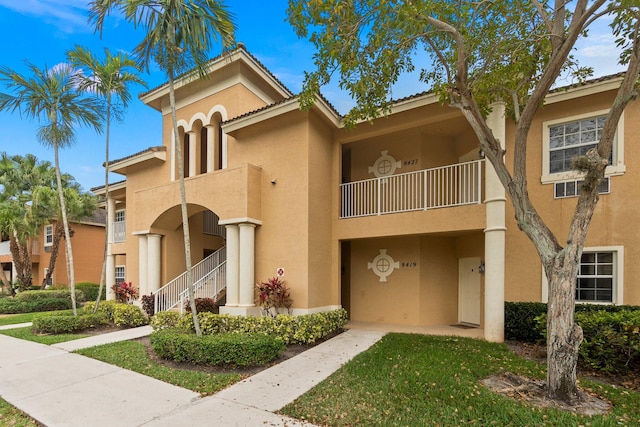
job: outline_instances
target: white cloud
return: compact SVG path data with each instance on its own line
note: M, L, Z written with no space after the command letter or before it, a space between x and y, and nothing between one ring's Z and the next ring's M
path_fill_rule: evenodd
M62 31L66 33L72 33L78 31L93 31L87 23L88 17L87 0L0 0L0 7L8 9L23 15L35 17L57 27Z

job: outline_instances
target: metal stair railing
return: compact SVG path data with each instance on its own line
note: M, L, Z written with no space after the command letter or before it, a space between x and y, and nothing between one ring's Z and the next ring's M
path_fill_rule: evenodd
M181 294L187 290L187 276L186 271L178 276L156 291L151 294L154 296L154 308L156 313L160 311L166 311L171 309L182 303L184 298ZM213 272L223 264L226 264L226 247L222 247L217 251L207 257L192 267L192 278L194 285ZM226 268L224 268L225 275L226 277Z
M194 298L213 298L217 303L217 297L226 288L226 259L220 265L196 282L194 282ZM186 289L180 293L180 312L182 313L184 309L186 300L188 302L188 289Z

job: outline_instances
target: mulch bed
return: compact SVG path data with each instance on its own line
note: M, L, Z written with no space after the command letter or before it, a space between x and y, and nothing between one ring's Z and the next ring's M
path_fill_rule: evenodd
M606 414L611 406L609 402L599 396L595 395L584 390L579 391L579 400L570 405L547 398L545 382L509 373L493 376L482 380L482 383L493 391L517 400L525 401L532 406L546 408L553 408L572 412L582 415L589 415ZM621 387L640 392L640 372L631 372L623 377L612 376L591 370L587 370L578 368L578 377L586 378L615 386ZM539 344L535 344L507 341L506 344L516 355L542 363L546 363L546 346Z

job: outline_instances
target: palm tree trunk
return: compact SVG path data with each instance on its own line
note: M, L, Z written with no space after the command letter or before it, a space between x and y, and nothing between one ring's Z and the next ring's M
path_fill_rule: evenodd
M184 169L182 148L178 130L175 102L175 97L173 77L173 72L169 69L169 90L172 121L174 132L177 157L182 217L185 255L186 263L186 276L188 293L195 331L198 336L202 335L197 314L194 291L192 272L192 267L190 245L190 238L189 221L187 209L186 192L184 182Z
M14 280L19 284L21 288L28 282L27 277L25 277L25 270L23 254L23 249L20 243L15 236L10 236L10 251L12 255L13 264L14 264L17 276Z
M109 152L110 130L111 106L111 96L109 92L107 95L107 114L106 118L105 141L105 201L107 205L107 210L109 209L108 203L109 195L109 181L108 177L109 171ZM98 294L94 306L93 313L96 313L98 308L102 293L105 286L106 278L106 270L110 232L109 213L107 212L107 217L105 223L105 238L103 252L103 261Z
M59 161L58 144L54 142L54 152L56 176L56 180L58 188L58 194L64 229L67 258L67 268L69 283L69 287L71 295L73 316L77 316L77 312L75 290L75 286L74 269L71 239L68 222L60 171Z

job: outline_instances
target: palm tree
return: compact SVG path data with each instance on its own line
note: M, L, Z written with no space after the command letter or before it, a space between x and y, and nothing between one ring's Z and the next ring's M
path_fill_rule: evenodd
M73 51L67 51L67 57L74 66L82 68L87 71L82 78L81 88L94 93L106 101L105 136L105 196L109 196L109 150L111 119L113 114L118 120L132 98L128 87L132 84L139 84L146 86L145 82L137 74L141 69L131 57L123 53L114 56L106 47L103 61L93 55L90 51L80 46L76 46ZM105 280L109 233L111 228L108 220L105 224L105 239L102 270L98 295L93 312L97 311Z
M55 170L49 161L39 161L33 154L8 156L5 152L0 154L0 184L3 189L0 201L3 207L0 211L0 228L9 238L13 261L16 268L18 282L23 289L32 285L31 258L31 244L42 226L52 218L39 208L39 204L35 202L34 197L38 189L51 188L55 187Z
M210 49L215 41L220 40L224 51L235 45L234 37L235 27L232 16L220 0L95 0L90 3L90 15L98 31L102 32L105 19L113 9L123 14L125 18L136 26L145 27L146 34L142 42L135 48L134 52L139 62L148 69L153 60L166 74L168 78L170 109L175 141L179 141L175 101L174 82L179 74L194 69L189 75L203 77L207 75L206 66ZM181 144L177 143L176 146L186 264L186 276L190 303L196 334L201 335L195 304L193 284L189 229Z
M57 191L54 186L39 186L34 190L33 199L33 205L37 211L37 215L42 218L47 218L47 222L51 222L55 219L55 225L53 226L52 243L48 268L47 272L43 278L41 286L44 289L54 272L59 251L60 243L64 235L64 228L63 224L59 219L61 216L60 208L56 199ZM97 199L94 195L82 191L80 184L76 182L72 176L64 174L62 180L65 204L69 221L77 221L91 216L97 210ZM70 228L70 235L73 236L73 230Z
M59 149L72 145L75 141L75 128L79 125L89 126L100 132L102 128L100 118L101 104L96 98L87 96L78 90L77 73L70 65L66 64L43 70L30 63L26 63L33 76L27 77L7 67L0 67L0 78L12 93L0 93L0 110L18 111L25 116L38 119L42 124L35 135L42 144L53 148L58 196L65 233L68 275L72 301L73 314L77 315L76 304L73 259L69 227L63 192L59 162Z

